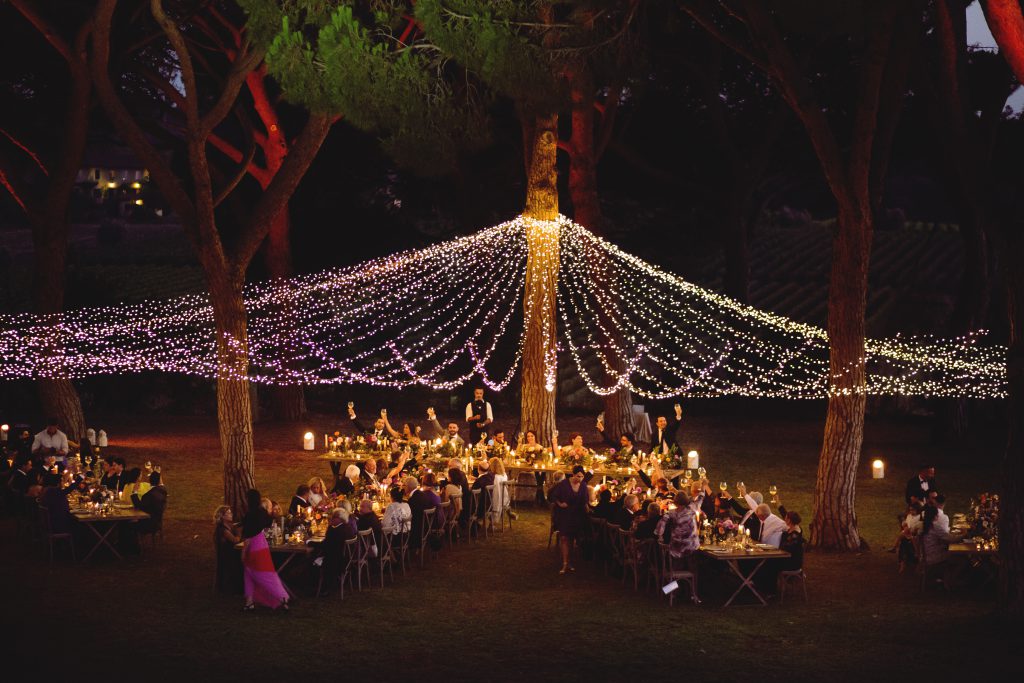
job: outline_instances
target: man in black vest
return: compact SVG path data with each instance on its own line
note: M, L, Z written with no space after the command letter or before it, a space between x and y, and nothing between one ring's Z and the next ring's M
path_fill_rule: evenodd
M483 388L475 388L473 401L467 404L465 412L465 421L469 424L470 430L470 435L469 444L472 446L479 442L482 433L487 431L487 426L493 422L493 415L490 403L484 400L484 392Z

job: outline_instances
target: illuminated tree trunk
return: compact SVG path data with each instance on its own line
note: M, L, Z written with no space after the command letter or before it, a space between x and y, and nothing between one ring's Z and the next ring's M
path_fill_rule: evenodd
M873 224L869 203L865 195L859 202L839 197L838 231L833 240L832 268L830 278L828 323L830 388L824 436L817 474L810 538L812 545L835 550L857 550L861 546L855 511L855 487L862 445L866 397L864 392L866 379L864 363L865 317L868 267Z
M264 247L264 260L270 278L283 280L292 276L292 261L290 245L290 217L286 207L278 216L271 226ZM272 386L272 410L275 418L292 421L302 419L306 414L306 406L303 386L297 385ZM287 305L278 313L284 325L282 338L288 340L293 338L297 318L293 310ZM292 367L296 361L291 357L290 346L279 350L284 367Z
M534 220L527 228L528 253L525 279L523 308L525 329L522 363L521 429L534 429L542 443L551 443L555 428L555 405L557 372L556 361L556 317L555 304L559 263L558 228L554 221L558 214L558 198L556 161L558 114L535 117L532 127L533 134L527 173L527 187L524 216Z
M572 132L568 145L570 160L568 183L575 221L599 235L603 233L604 218L601 209L597 183L597 156L595 146L593 87L586 75L585 67L580 67L572 76ZM617 438L623 434L633 432L631 392L626 388L621 388L615 392L603 397L606 431L611 438ZM598 287L608 288L614 275L608 267L602 267L597 271ZM625 360L619 354L609 354L609 361L615 373L622 374L626 372ZM612 373L605 371L605 386L611 386L617 379ZM613 335L618 332L617 322L609 320L606 327ZM614 342L622 349L621 338L614 338Z
M224 472L224 501L234 509L244 509L247 491L255 487L252 418L249 382L246 378L248 370L246 313L242 293L242 282L232 282L224 273L207 271L217 336L218 375L217 380L217 411Z
M1024 236L1017 222L1007 229L1006 247L1010 340L1008 349L1009 433L1002 469L1002 494L999 524L1000 554L1002 569L999 585L1000 612L1017 621L1024 619L1024 503L1021 499L1024 487L1024 328ZM1020 3L1015 0L983 0L982 5L990 29L1018 81L1024 84L1024 16Z

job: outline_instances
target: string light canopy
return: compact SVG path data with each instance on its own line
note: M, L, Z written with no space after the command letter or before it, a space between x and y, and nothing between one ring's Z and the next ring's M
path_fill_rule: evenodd
M497 392L510 384L522 358L525 296L539 296L556 306L558 346L592 392L605 395L624 387L644 397L741 395L759 397L817 398L846 389L830 374L826 330L747 306L687 282L613 246L565 217L541 223L521 216L476 234L419 250L403 252L353 266L285 280L250 285L247 290L249 380L267 384L363 383L395 389L417 385L448 390L475 378ZM75 310L57 315L0 315L0 379L66 377L160 371L216 378L218 370L212 309L205 294L133 305ZM1005 346L983 344L984 331L953 339L922 337L867 340L863 358L869 395L999 398L1006 396ZM526 292L527 230L540 228L551 238L536 243L559 259L557 291ZM557 377L555 353L544 356L549 390Z

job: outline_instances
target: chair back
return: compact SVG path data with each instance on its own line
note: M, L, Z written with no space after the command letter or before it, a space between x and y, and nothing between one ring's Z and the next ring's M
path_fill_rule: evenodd
M436 517L437 511L436 507L423 510L422 538L426 539L433 529L434 523Z
M370 556L372 547L374 544L373 533L373 529L365 529L357 532L359 559L364 560Z
M493 497L493 485L488 485L483 488L484 512L491 512L492 503Z

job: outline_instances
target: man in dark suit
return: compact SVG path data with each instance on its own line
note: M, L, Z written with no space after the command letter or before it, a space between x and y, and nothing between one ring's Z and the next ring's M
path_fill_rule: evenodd
M616 452L612 461L618 464L629 464L630 460L635 453L633 441L633 435L629 433L623 433L620 437L617 443L609 436L605 430L603 422L599 421L597 424L597 428L602 437L602 441L610 448L614 448Z
M489 426L493 421L493 412L490 403L484 400L484 389L479 387L474 390L474 397L472 401L467 404L465 411L465 421L469 425L470 433L470 444L474 445L479 442L482 433L487 431Z
M905 494L906 503L909 505L915 501L923 505L927 502L930 495L937 491L935 480L935 470L934 466L929 465L921 468L919 472L907 482Z
M410 534L411 544L417 543L421 537L422 533L423 512L428 506L426 498L420 489L418 480L414 476L409 476L404 479L403 484L406 497L406 501L410 507L412 515Z
M289 514L293 516L299 514L299 508L305 508L309 506L310 488L307 484L302 484L298 486L289 506Z
M481 490L480 501L477 511L477 516L483 520L487 512L486 507L486 491L484 487L494 485L494 474L489 471L489 463L485 459L476 464L479 475L473 483L472 488Z
M361 474L360 476L364 484L377 488L381 485L377 474L377 462L371 458L370 460L366 461L362 468Z
M676 445L676 438L678 429L681 423L682 410L680 405L676 404L674 408L675 413L671 421L662 416L657 417L655 428L652 433L651 450L666 453L670 451L672 447Z
M152 472L149 477L150 489L141 497L136 493L132 494L131 499L134 507L149 514L150 518L139 522L137 526L138 533L153 533L162 530L162 520L167 502L167 492L162 482L162 475L158 472Z
M617 516L615 523L619 525L622 529L628 531L632 530L637 515L641 507L638 498L635 494L629 494L624 497L622 507Z

